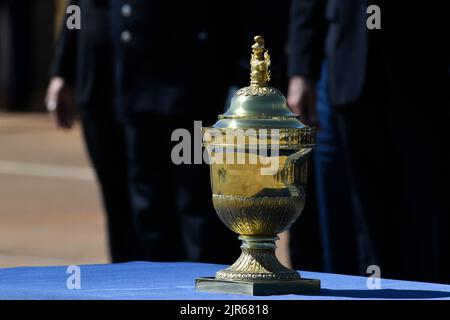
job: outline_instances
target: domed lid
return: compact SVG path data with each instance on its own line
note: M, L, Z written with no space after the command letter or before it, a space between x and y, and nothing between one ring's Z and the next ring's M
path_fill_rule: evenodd
M232 99L229 109L223 114L218 116L218 120L211 128L203 128L204 136L204 146L225 146L228 142L220 135L216 136L214 132L218 132L229 134L234 132L240 135L240 131L244 130L246 135L250 136L255 135L260 141L265 141L269 144L278 144L280 149L291 149L312 148L315 143L315 130L302 124L288 107L286 99L280 91L267 85L270 78L270 56L265 47L264 39L260 36L255 36L255 43L252 47L251 64L250 86L238 90ZM244 141L246 147L251 146Z
M286 99L280 91L267 85L270 78L270 72L269 68L271 63L268 50L265 50L265 43L262 36L255 36L255 43L252 47L250 85L237 91L232 99L229 109L223 114L218 116L218 120L212 127L223 129L228 128L250 128L257 129L262 128L273 129L296 128L298 129L306 127L296 117L296 115L289 109Z

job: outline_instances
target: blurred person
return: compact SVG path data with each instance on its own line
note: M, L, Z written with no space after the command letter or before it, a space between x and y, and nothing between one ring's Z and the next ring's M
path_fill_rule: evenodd
M277 1L269 0L247 0L239 3L237 14L238 19L235 23L239 25L239 32L236 36L236 44L235 49L238 54L238 66L236 74L236 90L241 87L248 86L250 70L248 49L255 35L263 35L271 56L271 76L270 85L286 93L288 81L287 74L287 53L289 22L289 14L290 0ZM322 271L322 256L321 243L315 197L313 166L310 166L308 174L307 198L306 205L300 219L293 224L289 230L279 235L280 239L277 243L277 255L282 263L290 267L318 271Z
M229 38L232 33L226 22L226 8L234 8L231 4L221 7L216 2L214 11L208 1L189 2L185 1L157 1L81 0L68 3L81 7L81 30L69 30L63 24L55 52L46 101L59 127L70 128L74 121L74 109L71 96L71 88L75 88L76 103L79 107L87 148L98 177L108 218L109 240L113 262L136 260L168 261L185 260L230 263L240 254L237 237L223 225L215 214L212 205L208 165L183 164L178 166L172 163L171 150L175 143L171 142L171 134L177 127L192 130L194 120L202 120L208 124L213 123L223 107L228 85L229 66L234 58L228 51Z
M445 127L449 119L449 86L448 72L450 55L446 43L449 36L444 7L416 5L403 1L317 0L294 0L291 5L290 80L288 100L293 111L300 114L306 122L316 122L315 83L319 77L324 49L328 64L330 101L333 108L334 118L345 153L351 186L358 257L358 273L365 274L369 265L379 265L382 277L438 282L450 282L449 261L448 255L450 240L448 234L450 210L448 204L448 160L449 142ZM368 18L367 7L374 4L381 8L381 29L369 29L366 24ZM351 212L340 212L343 217Z

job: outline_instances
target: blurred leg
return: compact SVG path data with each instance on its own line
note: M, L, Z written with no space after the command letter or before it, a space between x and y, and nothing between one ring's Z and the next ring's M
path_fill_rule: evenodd
M368 266L374 264L379 265L383 276L396 277L397 273L399 249L397 228L399 223L399 207L396 192L399 188L399 180L397 172L398 166L397 155L392 152L384 118L373 118L374 114L386 112L385 106L360 103L340 108L336 112L338 124L344 144L348 171L350 175L355 226L356 226L359 264L359 273L364 275Z
M448 234L448 226L445 222L449 213L448 206L448 162L445 162L448 146L445 142L445 113L440 111L441 109L435 110L435 120L430 122L423 121L423 106L433 101L433 98L421 99L421 97L410 98L398 95L394 97L388 116L391 135L391 139L395 141L396 151L399 156L400 163L398 170L402 178L401 188L396 192L400 202L400 208L399 213L401 222L398 226L399 239L401 248L399 269L403 278L431 282L445 281L445 274L449 271L441 269L439 256L448 256L448 250L443 250L446 246L445 241L441 242L441 233ZM447 190L446 197L442 191ZM436 101L436 106L441 102ZM445 224L446 228L440 229Z
M107 214L108 234L111 258L113 262L119 262L136 260L137 243L132 225L131 214L127 184L127 174L123 126L116 121L111 113L104 112L101 114L94 114L84 113L82 117L83 130L87 148L89 155L96 172L100 186L103 200L103 204Z
M135 229L140 243L139 256L142 260L165 261L184 260L180 236L180 219L175 209L175 194L174 187L177 182L173 181L171 168L172 164L170 157L170 143L171 131L170 118L143 115L138 119L126 121L126 134L128 170L128 181L132 213Z
M351 202L351 192L342 144L334 116L334 110L330 104L328 93L328 71L327 64L323 63L321 77L317 87L318 94L317 105L317 110L319 129L317 133L317 144L312 158L316 185L317 203L325 272L349 274L354 274L358 272L357 265L356 236L353 209Z
M24 0L9 1L11 33L10 34L11 43L10 52L11 73L9 77L9 90L10 98L9 109L22 111L29 107L30 99L30 74L28 71L34 66L29 63L33 60L30 55L30 50L32 39L30 39L31 28L30 24L31 18L31 8L32 4Z

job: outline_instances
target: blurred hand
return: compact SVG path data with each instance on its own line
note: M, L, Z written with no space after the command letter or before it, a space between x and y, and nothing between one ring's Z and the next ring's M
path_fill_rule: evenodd
M316 126L317 123L316 118L316 89L315 84L313 81L301 76L295 76L290 78L287 99L288 104L290 108L294 113L299 115L302 122L310 126Z
M76 111L74 97L72 89L68 87L65 83L64 79L60 77L52 77L50 80L45 99L45 102L47 109L54 120L58 128L68 129L72 128L75 118Z

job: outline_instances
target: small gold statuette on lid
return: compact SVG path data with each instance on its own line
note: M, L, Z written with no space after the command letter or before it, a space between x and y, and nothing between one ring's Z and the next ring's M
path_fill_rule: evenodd
M270 80L270 70L269 68L271 63L269 54L267 49L265 51L265 42L262 36L255 36L255 43L252 47L252 54L250 63L251 67L251 82L250 82L252 86L267 86L267 84Z
M302 279L300 273L283 266L275 256L277 234L286 230L299 218L305 203L308 157L315 144L315 133L313 129L302 124L290 110L282 93L276 89L268 86L270 78L270 59L263 37L255 36L255 43L252 47L250 85L237 91L232 100L229 108L212 127L203 128L203 144L209 156L213 205L220 219L228 228L237 233L242 241L242 253L236 262L226 269L218 270L215 276L196 279L196 289L200 291L264 295L306 293L320 290L320 280Z

